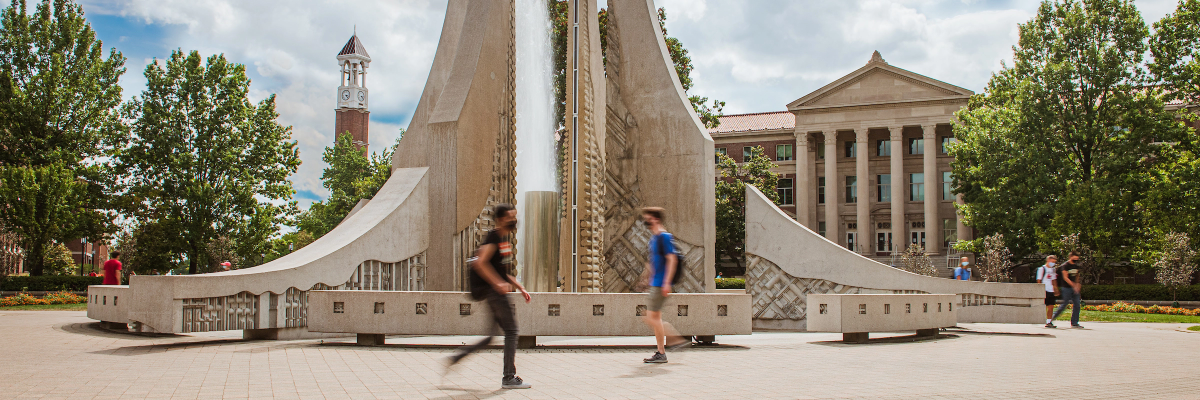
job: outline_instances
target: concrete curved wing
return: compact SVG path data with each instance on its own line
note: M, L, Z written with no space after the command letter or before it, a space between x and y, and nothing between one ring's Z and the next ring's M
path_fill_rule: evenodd
M394 169L391 177L373 199L327 234L307 246L276 260L260 266L220 273L174 276L133 276L127 291L128 320L143 324L151 330L161 332L181 332L183 300L249 296L259 303L245 306L257 316L249 318L245 329L274 327L263 308L272 309L269 299L295 290L306 291L318 285L334 287L347 283L365 261L376 260L399 262L421 255L428 247L428 185L427 168ZM269 293L276 296L262 296Z
M801 225L785 214L757 189L746 185L746 220L747 292L752 295L756 328L805 330L808 293L922 293L959 295L958 322L1043 323L1044 287L1040 284L966 282L914 274L879 263L848 250Z

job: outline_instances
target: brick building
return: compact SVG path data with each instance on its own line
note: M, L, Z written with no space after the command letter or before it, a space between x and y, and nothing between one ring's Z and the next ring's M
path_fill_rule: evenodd
M949 247L954 241L971 239L973 234L956 215L955 203L962 200L949 192L951 176L946 144L954 141L951 125L954 112L966 105L972 91L892 66L876 52L865 66L787 105L787 111L722 116L720 127L710 130L717 149L740 163L754 146L762 146L779 167L774 172L781 174L779 190L783 210L805 226L850 249L876 259L887 259L910 243L922 245L931 255L957 256Z

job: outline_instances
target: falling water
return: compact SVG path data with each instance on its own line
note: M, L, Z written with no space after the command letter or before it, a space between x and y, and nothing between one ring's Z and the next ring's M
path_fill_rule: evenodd
M557 192L556 167L554 105L552 73L552 46L551 39L552 27L548 10L548 0L516 0L515 8L516 86L516 160L518 212L523 217L532 215L524 207L531 202L525 200L528 192L546 191ZM525 244L536 236L529 225L523 225L526 229L521 229L518 244L519 266L527 266Z

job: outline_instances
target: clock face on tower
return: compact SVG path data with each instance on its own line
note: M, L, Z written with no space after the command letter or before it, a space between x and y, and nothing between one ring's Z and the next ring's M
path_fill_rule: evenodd
M366 97L366 96L365 92L361 91L358 91L357 96L358 99L361 103L361 101L365 101Z
M343 100L349 100L351 94L349 90L343 90L341 96Z

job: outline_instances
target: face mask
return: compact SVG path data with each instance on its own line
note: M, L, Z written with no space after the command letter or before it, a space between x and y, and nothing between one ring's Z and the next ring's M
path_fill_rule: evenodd
M966 266L969 265L969 262L962 262L962 264L961 262L962 266Z
M1053 267L1057 264L1054 262L1048 262L1047 266L1048 265L1049 267Z

